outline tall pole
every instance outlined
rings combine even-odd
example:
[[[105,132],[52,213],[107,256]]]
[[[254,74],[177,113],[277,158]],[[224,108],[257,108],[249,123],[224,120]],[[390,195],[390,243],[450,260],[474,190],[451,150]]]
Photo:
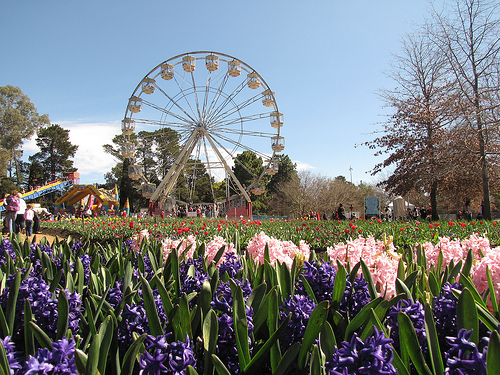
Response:
[[[349,169],[350,173],[350,181],[352,185],[352,170],[353,170],[351,166],[350,167]]]

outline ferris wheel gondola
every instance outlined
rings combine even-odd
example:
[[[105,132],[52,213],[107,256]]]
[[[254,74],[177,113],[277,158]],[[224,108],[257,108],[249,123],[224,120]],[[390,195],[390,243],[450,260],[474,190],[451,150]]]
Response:
[[[132,160],[129,167],[131,178],[141,179],[148,185],[146,189],[149,199],[154,202],[164,199],[172,192],[181,173],[195,173],[200,169],[194,165],[202,163],[212,182],[228,176],[246,200],[250,202],[249,192],[263,194],[263,175],[277,173],[275,154],[284,150],[284,137],[280,134],[283,123],[283,114],[279,112],[274,94],[260,74],[243,61],[222,53],[199,51],[179,55],[162,62],[150,71],[139,83],[129,99],[122,125],[125,142],[122,155]],[[134,159],[134,142],[131,136],[137,131],[164,131],[168,129],[175,130],[179,137],[179,153],[171,160],[169,170],[158,170],[159,185],[154,190],[145,177],[140,166]],[[264,171],[259,175],[254,175],[252,181],[248,186],[244,186],[233,173],[232,167],[237,160],[237,155],[244,151],[252,151],[264,161]]]

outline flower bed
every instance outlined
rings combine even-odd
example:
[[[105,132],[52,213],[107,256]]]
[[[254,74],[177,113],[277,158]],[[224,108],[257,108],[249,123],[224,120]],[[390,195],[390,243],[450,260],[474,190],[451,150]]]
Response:
[[[432,227],[407,223],[402,231],[389,223],[327,223],[304,221],[291,222],[222,222],[134,221],[100,221],[96,230],[102,236],[109,230],[114,241],[106,243],[68,241],[33,244],[16,239],[4,240],[0,246],[0,349],[0,367],[4,373],[127,374],[256,374],[262,374],[455,373],[496,373],[500,372],[499,297],[499,251],[489,243],[497,237],[493,223],[479,224],[467,232],[472,225],[433,223]],[[323,253],[311,252],[311,242],[291,234],[321,232],[320,224],[335,233],[321,238]],[[458,229],[462,236],[445,237],[439,227]],[[418,233],[411,243],[400,232]]]
[[[140,231],[147,230],[150,236],[158,239],[169,238],[175,239],[194,236],[202,242],[211,240],[215,234],[230,240],[237,231],[241,246],[246,248],[250,239],[262,231],[271,237],[292,242],[298,246],[304,240],[312,249],[324,250],[341,242],[345,243],[351,239],[360,236],[365,238],[373,237],[377,240],[382,240],[384,234],[393,237],[394,245],[398,248],[426,242],[437,243],[440,238],[447,237],[460,240],[468,238],[475,233],[487,238],[492,244],[500,244],[500,225],[492,221],[464,222],[424,222],[412,221],[384,222],[379,220],[369,221],[319,221],[306,219],[253,221],[237,220],[204,219],[200,218],[184,219],[136,218],[98,217],[83,219],[64,219],[60,221],[43,223],[43,228],[58,228],[97,241],[101,241],[131,238]]]

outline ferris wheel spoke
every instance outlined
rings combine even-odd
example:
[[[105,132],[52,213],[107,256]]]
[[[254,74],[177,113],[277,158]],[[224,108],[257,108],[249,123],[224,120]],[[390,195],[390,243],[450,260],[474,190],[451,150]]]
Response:
[[[182,112],[192,121],[194,122],[195,120],[192,115],[189,114],[178,102],[174,97],[172,97],[165,92],[162,88],[155,84],[155,88],[156,86],[160,92],[174,105]],[[164,109],[160,107],[160,110]],[[173,114],[176,112],[170,112]],[[189,120],[184,120],[187,121]]]
[[[235,146],[240,149],[247,151],[250,151],[263,158],[265,158],[269,157],[269,155],[262,152],[258,151],[251,147],[243,144],[228,137],[223,136],[219,134],[218,137],[226,142]],[[212,136],[211,137],[219,146],[225,150],[225,152],[233,158],[234,156],[234,152],[229,151],[216,137]]]
[[[224,108],[227,104],[227,97],[219,104],[219,99],[223,96],[224,90],[229,80],[229,72],[226,72],[223,79],[221,83],[219,83],[218,87],[214,88],[215,94],[216,92],[214,99],[213,99],[207,112],[208,116],[204,120],[210,121],[216,113],[220,111],[218,108]],[[233,91],[235,95],[243,89],[244,85],[240,83]]]
[[[229,74],[227,71],[221,81],[222,82],[218,82],[218,87],[214,89],[216,94],[215,95],[208,108],[206,112],[203,116],[204,120],[207,120],[207,115],[213,112],[213,111],[219,100],[224,89],[225,88],[229,78]]]
[[[219,106],[214,108],[211,112],[211,116],[206,120],[210,121],[213,121],[214,118],[218,118],[226,106],[233,102],[235,97],[246,87],[246,81],[240,83],[230,94],[226,96]]]
[[[137,124],[141,124],[149,126],[165,127],[174,128],[184,129],[187,127],[191,127],[190,123],[175,122],[169,121],[159,121],[144,119],[139,118],[135,118],[134,121]]]
[[[196,113],[199,112],[197,108],[193,108],[193,107],[188,97],[189,94],[186,91],[180,84],[178,80],[177,75],[173,77],[176,83],[179,90],[179,94],[181,98],[179,98],[179,102],[182,99],[182,101],[186,103],[187,107],[189,107],[190,111],[191,111],[192,115],[188,116],[192,119],[193,122],[197,122],[196,119]],[[174,101],[178,107],[182,108],[183,107],[178,104],[177,100],[174,100]],[[183,81],[189,84],[187,80],[183,77],[182,78]]]
[[[199,104],[198,93],[194,75],[194,71],[193,71],[189,74],[191,74],[192,84],[193,89],[194,89],[195,100],[196,108],[198,116],[198,119],[201,119],[200,105]]]
[[[233,103],[231,108],[224,112],[220,112],[217,116],[213,118],[212,122],[222,122],[220,121],[226,119],[230,116],[241,111],[252,104],[256,102],[263,97],[261,96],[263,95],[257,95],[238,104]],[[269,113],[266,114],[269,115]],[[265,114],[260,114],[263,115]]]
[[[224,128],[224,127],[237,124],[240,125],[241,123],[259,120],[266,118],[269,118],[270,114],[268,113],[259,113],[261,114],[256,114],[252,115],[230,118],[216,122],[213,123],[215,124],[211,127],[214,129]]]
[[[238,135],[259,137],[263,137],[271,139],[271,138],[277,134],[273,133],[270,133],[254,131],[237,129],[224,128],[221,128],[211,131],[211,133],[216,134],[224,133]]]
[[[193,122],[195,121],[189,116],[188,112],[182,111],[189,117],[187,118],[183,117],[180,115],[174,112],[168,110],[148,101],[144,100],[143,99],[143,104],[145,104],[148,106],[161,112],[176,118],[181,121],[186,123]],[[176,104],[175,101],[174,104]]]

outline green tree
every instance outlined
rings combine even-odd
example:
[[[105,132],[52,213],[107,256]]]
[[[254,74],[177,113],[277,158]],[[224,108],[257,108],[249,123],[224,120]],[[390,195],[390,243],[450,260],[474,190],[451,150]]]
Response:
[[[131,211],[147,206],[148,200],[142,196],[141,187],[141,183],[146,182],[152,183],[157,185],[167,173],[173,162],[178,151],[178,132],[169,128],[164,128],[152,132],[142,131],[132,134],[127,139],[121,134],[114,137],[111,144],[107,144],[103,145],[104,151],[114,156],[118,161],[115,167],[109,172],[105,176],[107,184],[118,184],[120,192],[120,203],[122,207],[128,197]],[[136,165],[142,167],[142,175],[141,179],[134,181],[130,179],[128,168],[131,165]],[[133,158],[125,158],[122,154],[122,150],[126,142],[132,143],[135,147],[135,154]],[[183,194],[184,199],[188,194]]]
[[[234,166],[232,168],[233,173],[244,188],[248,188],[253,183],[261,176],[265,168],[263,162],[263,160],[251,151],[245,151],[237,155]],[[257,195],[251,194],[253,212],[256,214],[267,214],[268,194],[265,193],[261,195]],[[235,183],[230,183],[230,194],[241,194]],[[268,181],[269,177],[268,175],[264,175],[260,182],[264,188]]]
[[[43,165],[37,160],[30,158],[31,163],[29,163],[28,176],[28,190],[30,187],[32,188],[43,185],[45,181],[45,173]]]
[[[78,148],[78,145],[73,145],[69,139],[69,130],[62,128],[59,124],[54,124],[47,127],[40,128],[37,133],[36,143],[41,151],[30,157],[30,162],[38,162],[44,169],[44,174],[46,179],[51,180],[64,177],[64,172],[73,172],[77,170],[73,165],[73,158]]]
[[[243,187],[249,186],[257,177],[261,175],[264,170],[263,160],[257,156],[254,152],[250,151],[245,151],[237,155],[234,166],[231,168],[234,174]],[[239,194],[239,191],[233,188],[231,192],[233,194]]]
[[[278,155],[274,158],[278,161],[278,172],[271,177],[267,185],[267,189],[271,195],[277,191],[277,186],[282,183],[290,181],[297,177],[297,166],[292,161],[288,155]]]
[[[0,87],[0,176],[6,176],[8,169],[10,177],[14,175],[18,187],[21,183],[21,172],[19,167],[19,163],[22,153],[21,148],[24,140],[31,138],[35,131],[42,126],[50,123],[47,115],[39,115],[34,105],[31,101],[29,97],[22,93],[20,88],[9,85]]]

